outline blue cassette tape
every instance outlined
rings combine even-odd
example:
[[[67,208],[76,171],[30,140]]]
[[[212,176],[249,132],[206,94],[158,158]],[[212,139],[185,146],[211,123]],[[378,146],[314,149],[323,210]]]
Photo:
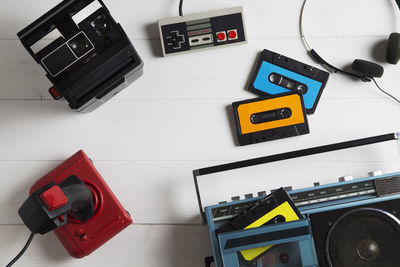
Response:
[[[291,92],[302,91],[307,114],[313,114],[318,104],[319,100],[329,78],[329,73],[319,69],[284,56],[268,50],[264,50],[261,54],[254,74],[249,85],[249,90],[261,95],[273,95]]]

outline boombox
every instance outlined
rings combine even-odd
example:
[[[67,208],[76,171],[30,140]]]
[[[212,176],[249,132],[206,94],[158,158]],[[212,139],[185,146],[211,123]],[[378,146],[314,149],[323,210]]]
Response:
[[[90,112],[100,106],[129,85],[143,74],[143,63],[123,29],[113,18],[107,8],[101,0],[65,0],[17,34],[19,38],[32,57],[45,69],[48,78],[53,84],[49,91],[53,98],[57,100],[63,98],[67,100],[72,110]]]
[[[81,258],[90,254],[132,223],[130,215],[123,207],[98,172],[91,161],[83,151],[79,151],[52,171],[37,181],[30,189],[30,196],[23,204],[18,212],[24,223],[33,234],[45,234],[53,230],[58,238],[70,255],[76,258]]]
[[[247,194],[244,199],[233,197],[231,201],[207,206],[203,210],[202,197],[199,184],[199,178],[209,174],[214,180],[216,174],[223,172],[241,171],[242,176],[249,167],[273,162],[380,143],[399,139],[400,134],[388,134],[379,136],[301,150],[201,169],[194,171],[195,184],[201,213],[209,231],[213,256],[206,258],[206,266],[211,266],[213,261],[217,267],[287,267],[340,267],[349,266],[366,267],[379,266],[391,267],[400,266],[400,172],[387,174],[376,171],[369,173],[368,177],[354,179],[349,176],[341,177],[338,183],[323,185],[316,183],[314,187],[295,190],[289,187],[272,190],[270,195],[261,190],[257,195]]]

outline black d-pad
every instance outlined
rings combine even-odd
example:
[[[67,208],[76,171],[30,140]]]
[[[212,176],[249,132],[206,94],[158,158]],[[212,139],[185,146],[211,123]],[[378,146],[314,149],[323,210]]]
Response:
[[[184,35],[180,34],[179,35],[179,31],[172,31],[170,35],[171,36],[167,36],[166,39],[168,45],[173,45],[171,46],[175,49],[177,49],[181,48],[181,44],[185,42],[185,40]]]

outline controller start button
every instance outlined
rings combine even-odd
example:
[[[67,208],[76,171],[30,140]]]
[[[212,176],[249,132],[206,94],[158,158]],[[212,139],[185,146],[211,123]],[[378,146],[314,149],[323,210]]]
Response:
[[[218,32],[216,35],[218,42],[221,42],[226,40],[227,38],[226,34],[223,30],[223,32]]]

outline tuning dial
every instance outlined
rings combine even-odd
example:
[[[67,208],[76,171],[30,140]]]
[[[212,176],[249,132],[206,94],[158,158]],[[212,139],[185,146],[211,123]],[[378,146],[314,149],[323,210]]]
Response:
[[[354,179],[353,176],[348,175],[350,176],[345,176],[338,178],[339,182],[345,182],[350,181]]]
[[[375,170],[368,173],[368,175],[369,177],[373,177],[382,175],[384,173],[380,170]]]

